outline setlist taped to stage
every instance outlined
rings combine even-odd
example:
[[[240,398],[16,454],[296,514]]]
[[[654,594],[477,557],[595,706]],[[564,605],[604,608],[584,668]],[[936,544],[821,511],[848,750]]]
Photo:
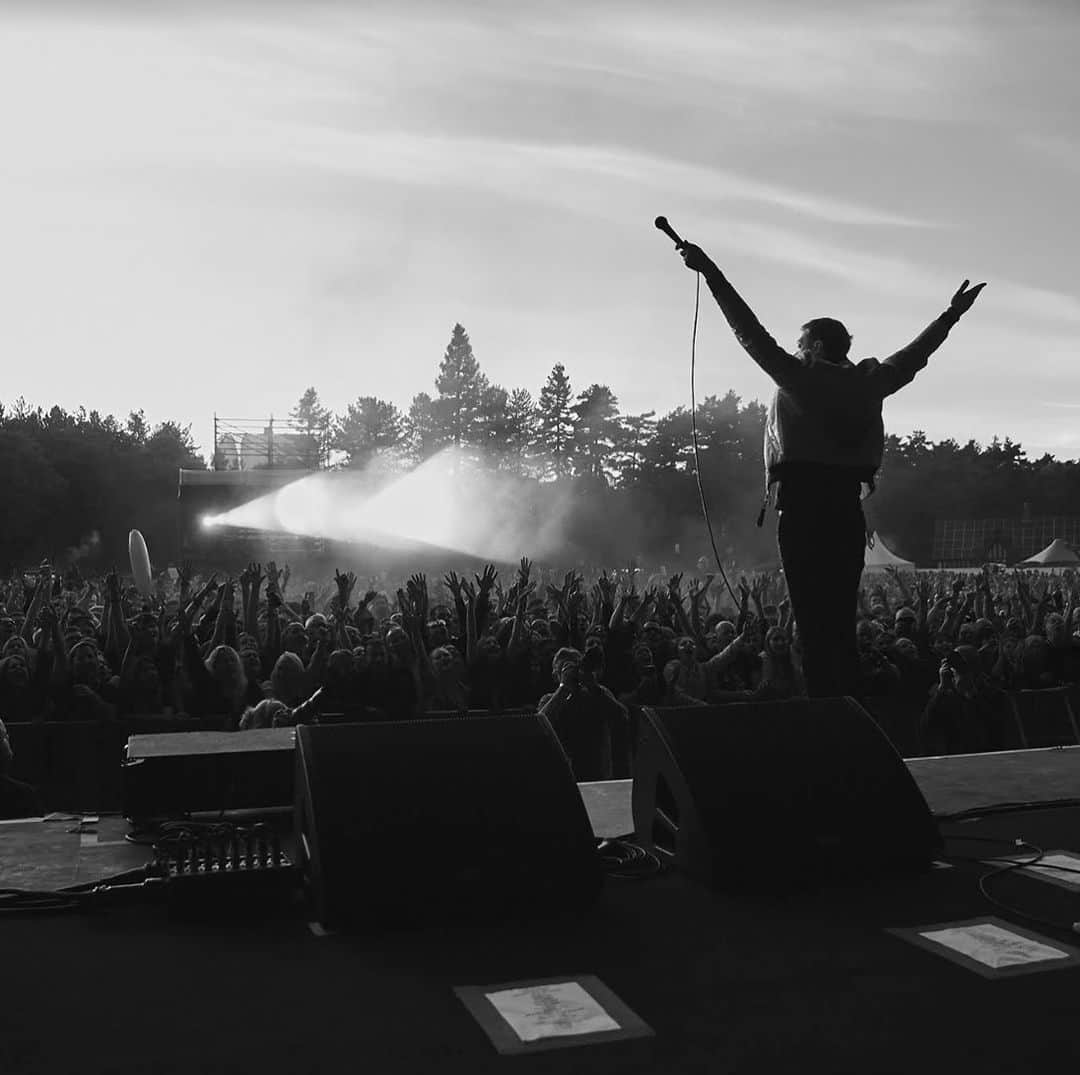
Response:
[[[532,1041],[545,1037],[594,1033],[602,1031],[619,1029],[619,1024],[576,982],[571,981],[484,994],[522,1041]]]
[[[1068,959],[1068,953],[990,923],[978,924],[921,933],[923,937],[968,956],[989,967],[996,968],[1032,963],[1053,959]]]
[[[894,928],[886,931],[990,979],[1010,977],[1042,971],[1080,966],[1080,950],[1044,937],[1007,921],[993,917],[983,918],[912,928]]]
[[[499,1053],[520,1053],[601,1043],[624,1039],[653,1037],[653,1030],[594,975],[576,975],[572,977],[517,981],[488,986],[455,987],[454,991],[479,1023]]]

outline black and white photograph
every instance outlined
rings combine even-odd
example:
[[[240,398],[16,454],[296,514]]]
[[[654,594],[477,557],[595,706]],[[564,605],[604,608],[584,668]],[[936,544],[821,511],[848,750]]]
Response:
[[[15,1075],[543,1073],[1007,1073],[1072,1062],[1080,924],[1080,0],[0,0],[0,341],[0,940],[9,974],[0,1068]]]

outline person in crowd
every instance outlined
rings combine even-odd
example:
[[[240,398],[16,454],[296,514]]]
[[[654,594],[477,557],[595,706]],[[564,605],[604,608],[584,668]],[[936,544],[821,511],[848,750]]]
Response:
[[[921,727],[924,753],[931,755],[974,753],[1007,749],[1010,739],[1008,727],[1013,718],[1011,702],[1006,693],[987,680],[976,648],[969,646],[960,646],[951,651],[939,665],[939,681],[924,711]]]
[[[237,651],[242,663],[247,684],[247,694],[246,701],[249,706],[255,706],[266,697],[266,689],[264,685],[263,660],[257,636],[244,633],[239,638]]]
[[[924,655],[911,637],[901,636],[896,638],[888,650],[888,658],[896,669],[899,677],[895,687],[893,696],[908,703],[912,713],[921,713],[927,703],[931,691],[938,680],[939,663],[928,655]]]
[[[900,672],[888,657],[887,649],[880,643],[883,630],[880,622],[872,619],[861,619],[856,626],[858,673],[855,683],[855,695],[862,698],[892,695],[896,693],[900,683]]]
[[[429,711],[446,712],[466,712],[469,707],[468,689],[463,679],[464,667],[458,652],[448,645],[442,645],[433,649],[429,655],[430,679],[425,692],[425,703]]]
[[[190,714],[197,717],[223,717],[227,727],[234,727],[247,706],[247,678],[239,655],[234,648],[223,641],[227,636],[235,639],[234,586],[230,579],[222,589],[222,598],[217,607],[213,632],[209,642],[210,652],[204,657],[193,633],[190,609],[180,611],[177,624],[188,688],[185,710]]]
[[[1080,683],[1080,641],[1073,638],[1068,629],[1066,615],[1055,612],[1046,616],[1044,622],[1044,632],[1047,643],[1046,652],[1046,666],[1056,684],[1063,685]]]
[[[1014,683],[1017,689],[1033,690],[1056,687],[1059,683],[1050,662],[1050,644],[1045,635],[1032,633],[1026,636],[1021,645],[1018,674]]]
[[[698,659],[698,644],[694,637],[684,635],[677,639],[676,644],[677,659],[668,662],[665,666],[665,677],[669,679],[669,686],[676,688],[686,696],[704,703],[709,689],[708,676],[704,665]],[[669,678],[668,674],[669,669],[673,670],[673,675]]]
[[[765,634],[765,645],[760,655],[762,672],[756,696],[760,699],[771,698],[778,699],[805,698],[807,694],[805,679],[798,663],[793,659],[789,637],[786,629],[777,625],[768,628]]]
[[[709,683],[706,700],[712,703],[748,700],[751,694],[760,684],[760,655],[763,644],[757,644],[760,633],[758,627],[750,625],[737,634],[733,633],[737,626],[725,621],[727,625],[721,633],[724,639],[731,638],[725,646],[704,663]]]
[[[656,706],[665,706],[669,687],[655,665],[651,648],[643,642],[634,646],[632,654],[633,666],[633,685],[631,689],[620,694],[617,699],[627,707]]]
[[[306,670],[300,657],[293,651],[287,650],[278,657],[273,668],[270,679],[270,697],[292,707],[299,705],[309,694],[309,682]]]
[[[687,693],[679,683],[684,670],[678,658],[668,661],[663,670],[664,692],[663,700],[660,704],[665,707],[704,707],[708,704],[702,699]]]
[[[612,741],[628,742],[630,737],[624,732],[629,720],[626,709],[597,679],[600,651],[594,647],[588,655],[567,646],[557,651],[553,660],[553,674],[559,685],[553,693],[540,700],[538,711],[550,721],[567,755],[576,780],[582,782],[612,779],[615,768]]]
[[[12,721],[30,721],[38,714],[44,712],[43,702],[31,684],[28,649],[17,649],[0,659],[0,710]]]
[[[238,729],[244,731],[251,729],[262,729],[274,727],[289,723],[290,708],[283,702],[274,698],[265,698],[253,706],[247,706],[239,720]]]
[[[122,695],[119,686],[119,679],[111,676],[109,668],[94,638],[79,638],[68,654],[66,679],[54,686],[53,703],[49,710],[50,719],[64,721],[96,721],[116,718]]]
[[[0,819],[9,819],[44,816],[44,811],[37,790],[31,785],[10,776],[15,757],[6,724],[0,719]]]

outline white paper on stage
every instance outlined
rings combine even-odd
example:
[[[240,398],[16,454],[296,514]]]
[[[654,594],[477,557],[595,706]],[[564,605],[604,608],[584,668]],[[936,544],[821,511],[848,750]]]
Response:
[[[1070,887],[1080,889],[1080,857],[1064,853],[1046,853],[1039,859],[1038,864],[1026,867],[1019,872],[1040,874]],[[1062,870],[1049,868],[1053,866],[1066,867]]]
[[[485,995],[522,1041],[533,1041],[547,1037],[578,1035],[621,1029],[620,1027],[584,988],[576,982],[571,981],[501,991]]]
[[[920,936],[954,950],[992,968],[999,968],[1060,959],[1069,959],[1068,953],[990,923],[981,923],[924,932],[920,932]]]

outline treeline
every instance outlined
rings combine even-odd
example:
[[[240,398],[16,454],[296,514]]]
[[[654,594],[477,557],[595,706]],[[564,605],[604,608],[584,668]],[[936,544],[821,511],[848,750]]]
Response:
[[[363,395],[337,416],[323,406],[314,387],[307,389],[291,415],[313,445],[310,463],[363,468],[373,463],[405,471],[449,446],[542,490],[563,489],[573,494],[573,508],[567,529],[568,550],[594,562],[613,563],[635,555],[689,566],[709,549],[698,496],[689,407],[665,413],[622,414],[613,388],[598,383],[576,390],[563,363],[557,363],[535,396],[525,387],[508,389],[490,382],[481,369],[463,326],[455,325],[431,392],[418,392],[404,414],[391,402]],[[0,482],[6,509],[0,533],[0,561],[10,569],[46,554],[61,560],[87,556],[102,564],[125,559],[127,531],[137,525],[149,540],[156,565],[178,558],[177,470],[207,465],[193,447],[189,427],[170,421],[150,430],[141,411],[121,422],[94,412],[32,409],[20,400],[9,410],[0,405]],[[930,563],[934,518],[1016,518],[1027,503],[1033,515],[1069,515],[1080,511],[1080,464],[1046,456],[1029,461],[1021,445],[996,438],[987,446],[947,439],[935,444],[918,431],[907,437],[888,436],[876,493],[865,503],[869,520],[897,553],[921,563]],[[760,530],[754,525],[763,493],[762,443],[766,408],[730,393],[698,400],[697,423],[702,476],[721,555],[747,566],[775,560],[773,520]]]
[[[952,438],[931,442],[922,431],[916,431],[905,438],[887,435],[877,491],[866,503],[867,517],[896,552],[920,564],[931,565],[934,519],[1018,519],[1027,508],[1033,517],[1045,516],[1080,517],[1080,461],[1058,461],[1049,452],[1031,461],[1021,445],[1006,437],[1002,440],[995,436],[986,447],[971,439],[962,444]]]
[[[166,421],[151,430],[142,411],[131,413],[125,422],[82,408],[71,414],[61,408],[31,408],[21,399],[9,408],[0,403],[0,497],[4,503],[0,531],[0,563],[5,571],[33,566],[44,556],[63,566],[80,559],[100,566],[114,562],[127,568],[127,534],[133,526],[142,530],[151,548],[171,551],[178,548],[177,498],[179,468],[205,468],[206,463],[194,448],[189,427]]]
[[[289,417],[311,444],[307,464],[366,468],[377,458],[383,465],[415,466],[449,446],[482,461],[487,466],[543,481],[590,477],[610,488],[635,486],[650,472],[668,472],[685,458],[689,415],[684,407],[658,419],[655,411],[622,415],[616,395],[608,385],[594,384],[576,393],[563,363],[557,363],[536,396],[527,388],[508,389],[490,382],[479,366],[465,329],[458,323],[454,328],[435,381],[435,394],[418,392],[405,413],[392,403],[372,396],[361,396],[337,416],[324,407],[314,386],[307,389]],[[742,407],[737,397],[702,402],[716,448],[730,447],[747,435],[752,439],[761,432],[765,410],[757,403]],[[237,465],[237,453],[222,451],[216,463],[221,470]],[[722,442],[714,439],[725,422],[728,427]]]

